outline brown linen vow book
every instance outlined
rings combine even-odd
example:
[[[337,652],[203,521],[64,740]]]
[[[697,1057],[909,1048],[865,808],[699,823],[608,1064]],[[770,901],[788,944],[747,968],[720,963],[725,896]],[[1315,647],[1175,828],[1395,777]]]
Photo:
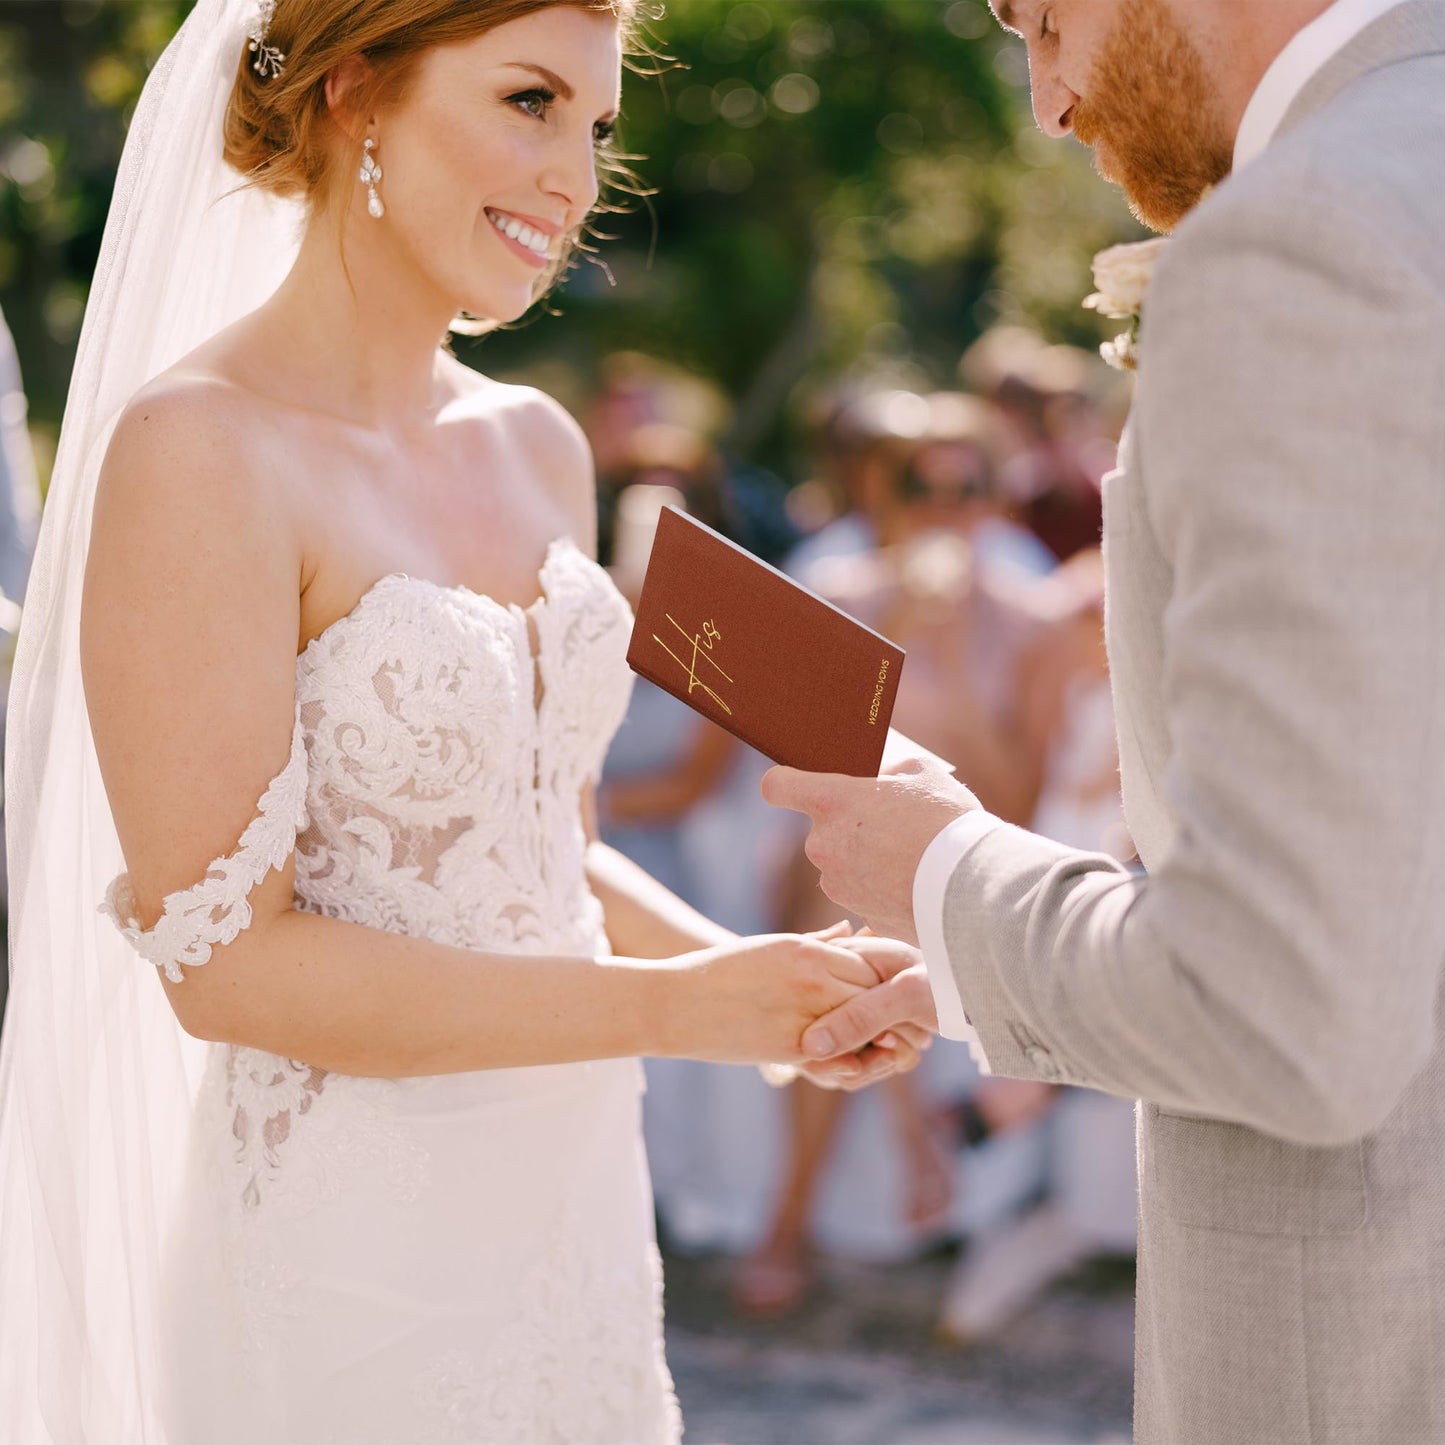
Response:
[[[805,770],[877,777],[903,662],[903,650],[693,518],[671,507],[661,511],[626,660],[634,670],[777,762]]]

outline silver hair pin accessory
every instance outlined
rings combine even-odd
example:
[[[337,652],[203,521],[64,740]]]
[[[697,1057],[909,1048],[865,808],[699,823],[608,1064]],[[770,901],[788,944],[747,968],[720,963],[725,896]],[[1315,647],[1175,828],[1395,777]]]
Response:
[[[367,211],[374,218],[380,219],[384,214],[385,209],[376,188],[377,183],[382,179],[382,169],[372,153],[375,146],[375,139],[368,137],[364,143],[364,154],[359,173],[359,179],[368,189]]]
[[[259,0],[258,18],[250,31],[248,48],[256,57],[252,64],[253,70],[263,78],[280,77],[285,56],[278,48],[267,43],[267,36],[274,14],[275,0]]]

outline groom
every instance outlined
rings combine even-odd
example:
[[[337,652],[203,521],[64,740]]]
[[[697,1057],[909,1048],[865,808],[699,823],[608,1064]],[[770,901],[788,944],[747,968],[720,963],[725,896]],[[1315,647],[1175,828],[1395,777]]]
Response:
[[[1151,226],[1172,232],[1144,305],[1134,410],[1105,492],[1107,624],[1128,819],[1147,877],[996,821],[950,776],[923,768],[875,782],[773,769],[765,796],[812,817],[809,851],[829,896],[883,931],[920,942],[924,960],[812,1028],[813,1076],[857,1084],[870,1067],[838,1056],[905,1018],[972,1040],[993,1073],[1141,1096],[1136,1440],[1153,1445],[1421,1445],[1445,1440],[1445,1045],[1440,1036],[1445,930],[1445,0],[993,0],[1000,19],[1027,40],[1036,117],[1049,136],[1078,135]]]

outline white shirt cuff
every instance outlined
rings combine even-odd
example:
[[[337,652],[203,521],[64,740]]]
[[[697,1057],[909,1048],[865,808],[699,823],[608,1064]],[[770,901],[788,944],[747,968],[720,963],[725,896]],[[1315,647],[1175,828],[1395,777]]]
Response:
[[[943,913],[946,890],[951,877],[964,857],[984,836],[999,825],[1000,819],[978,808],[961,816],[939,832],[924,852],[916,872],[913,887],[914,922],[935,1003],[941,1035],[968,1044],[973,1059],[983,1074],[992,1073],[976,1031],[968,1021],[945,943]]]

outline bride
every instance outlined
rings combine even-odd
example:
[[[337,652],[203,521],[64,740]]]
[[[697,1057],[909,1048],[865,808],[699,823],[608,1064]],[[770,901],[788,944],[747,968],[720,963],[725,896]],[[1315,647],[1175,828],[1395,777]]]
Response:
[[[14,903],[12,1004],[0,1065],[0,1416],[6,1441],[420,1445],[435,1441],[640,1445],[675,1440],[681,1426],[661,1350],[660,1281],[639,1123],[640,1054],[789,1063],[810,1019],[876,981],[879,941],[831,935],[738,940],[707,922],[593,838],[591,786],[627,702],[629,609],[593,559],[594,494],[586,443],[554,402],[464,369],[441,346],[459,311],[501,323],[521,315],[559,271],[598,194],[598,153],[613,125],[633,0],[201,0],[148,83],[127,146],[84,332],[17,657],[7,771]],[[907,1068],[920,1040],[882,1040]]]

